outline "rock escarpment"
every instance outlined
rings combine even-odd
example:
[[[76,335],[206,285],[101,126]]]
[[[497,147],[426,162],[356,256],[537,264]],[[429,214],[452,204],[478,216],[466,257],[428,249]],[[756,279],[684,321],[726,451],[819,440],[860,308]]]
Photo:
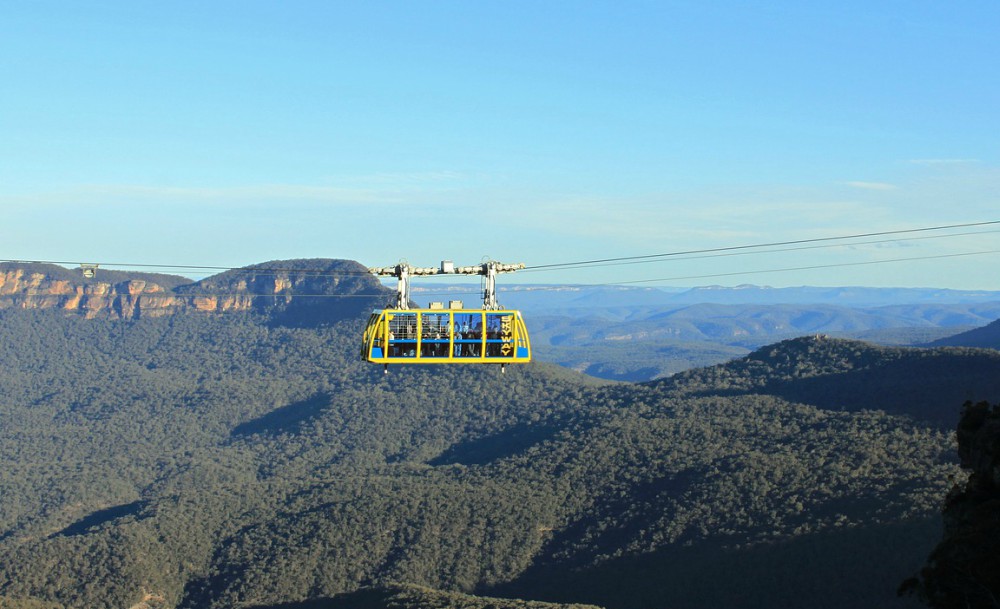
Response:
[[[357,262],[339,260],[314,259],[270,262],[232,270],[196,282],[175,275],[99,270],[91,277],[85,277],[81,271],[50,264],[34,263],[0,263],[0,309],[57,309],[89,318],[116,319],[132,319],[156,317],[191,312],[213,313],[251,311],[278,314],[284,318],[303,316],[314,321],[325,316],[333,309],[339,310],[365,308],[384,299],[388,291]]]

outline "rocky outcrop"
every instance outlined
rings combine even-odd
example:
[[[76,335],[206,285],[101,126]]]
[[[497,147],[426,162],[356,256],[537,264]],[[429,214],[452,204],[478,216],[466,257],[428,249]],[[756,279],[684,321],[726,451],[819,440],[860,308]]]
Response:
[[[904,582],[900,593],[915,592],[930,607],[948,608],[969,607],[998,607],[1000,597],[1000,404],[991,407],[987,402],[969,403],[965,407],[957,432],[961,465],[971,473],[967,482],[954,488],[943,509],[944,527],[943,539],[933,551],[920,575]]]
[[[0,308],[43,309],[58,309],[81,314],[88,318],[104,317],[135,318],[142,316],[155,317],[173,313],[184,304],[182,300],[159,284],[144,280],[127,280],[115,283],[98,280],[70,279],[58,270],[51,272],[21,268],[0,268]]]
[[[285,317],[303,314],[311,318],[324,317],[339,298],[332,297],[370,295],[376,300],[384,298],[387,290],[356,261],[314,260],[277,261],[229,271],[195,282],[170,275],[98,270],[93,277],[87,278],[80,272],[55,265],[35,263],[0,263],[0,309],[56,309],[90,318],[127,319],[150,318],[189,312],[216,313],[250,311],[279,313]]]

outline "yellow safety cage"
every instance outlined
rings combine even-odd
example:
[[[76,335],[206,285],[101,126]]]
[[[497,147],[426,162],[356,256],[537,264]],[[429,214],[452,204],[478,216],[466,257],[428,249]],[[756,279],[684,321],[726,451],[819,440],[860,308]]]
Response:
[[[394,267],[369,269],[374,274],[395,276],[400,280],[395,307],[373,310],[363,335],[361,356],[363,360],[384,365],[387,372],[389,364],[458,364],[491,363],[500,364],[502,371],[508,363],[526,363],[532,359],[528,332],[520,311],[502,309],[496,301],[495,280],[496,274],[524,268],[523,264],[511,265],[489,262],[474,267],[457,267],[445,260],[440,268],[416,268],[403,263]],[[431,275],[444,273],[479,274],[485,276],[484,303],[483,308],[465,309],[460,301],[451,301],[447,310],[442,303],[432,303],[428,309],[409,308],[409,278],[414,275]]]

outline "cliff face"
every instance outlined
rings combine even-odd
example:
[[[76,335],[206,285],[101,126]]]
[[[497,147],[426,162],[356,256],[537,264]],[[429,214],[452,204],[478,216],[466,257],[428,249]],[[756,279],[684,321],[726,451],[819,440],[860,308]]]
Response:
[[[997,607],[1000,596],[1000,404],[991,407],[987,402],[969,403],[965,407],[957,432],[959,455],[962,467],[970,472],[967,482],[954,488],[943,510],[944,532],[943,539],[931,554],[927,564],[919,576],[904,582],[900,592],[915,592],[928,606],[945,609],[964,607]]]
[[[84,282],[82,276],[79,282],[45,273],[20,268],[0,270],[0,308],[45,309],[58,309],[81,314],[88,318],[102,317],[135,318],[142,316],[156,317],[173,313],[184,306],[184,301],[160,285],[146,280],[130,280],[114,283],[98,280]]]
[[[308,312],[313,314],[351,296],[371,295],[375,301],[384,298],[385,290],[359,263],[330,260],[299,260],[270,263],[229,271],[195,283],[175,276],[98,270],[94,278],[85,278],[80,272],[53,265],[5,263],[0,265],[0,309],[58,309],[88,318],[133,319],[163,316],[189,312],[217,313],[247,311],[294,313]]]

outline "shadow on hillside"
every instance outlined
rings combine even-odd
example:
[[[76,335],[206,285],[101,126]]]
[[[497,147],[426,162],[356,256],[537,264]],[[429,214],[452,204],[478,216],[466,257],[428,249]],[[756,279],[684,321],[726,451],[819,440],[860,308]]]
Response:
[[[50,538],[65,536],[73,536],[85,534],[91,529],[112,521],[139,514],[149,503],[143,500],[111,507],[95,511],[87,515],[63,529],[51,535]]]
[[[325,407],[329,406],[331,398],[327,393],[320,393],[309,398],[277,409],[257,418],[238,425],[230,433],[231,438],[245,437],[257,434],[275,435],[297,432],[303,424],[315,418]]]
[[[774,607],[810,606],[818,609],[921,608],[914,599],[897,597],[896,592],[901,582],[920,569],[923,559],[940,537],[940,516],[933,516],[901,523],[875,525],[802,535],[793,539],[742,549],[727,549],[707,543],[691,547],[675,546],[647,554],[612,560],[583,569],[560,565],[545,565],[528,569],[518,580],[478,592],[482,594],[560,602],[590,603],[611,609],[644,609],[650,607],[669,607],[676,609]]]
[[[484,465],[500,459],[514,456],[523,452],[535,445],[554,437],[563,428],[555,423],[548,424],[524,424],[516,425],[496,434],[458,443],[450,447],[441,454],[427,463],[433,466],[461,464],[466,465]]]
[[[688,397],[731,397],[751,395],[769,395],[795,403],[803,404],[826,410],[855,412],[875,410],[895,415],[905,415],[943,430],[953,430],[958,421],[962,405],[967,401],[1000,401],[1000,356],[987,352],[957,357],[931,351],[913,350],[910,354],[898,359],[852,370],[839,370],[802,377],[769,377],[761,385],[751,379],[741,379],[729,386],[711,386],[682,392]],[[666,380],[649,383],[654,388],[674,381]]]
[[[354,592],[341,594],[334,597],[324,597],[295,602],[266,605],[248,605],[245,609],[385,609],[388,605],[391,595],[388,591],[377,589],[364,589]]]
[[[387,587],[367,588],[330,597],[312,599],[300,602],[265,605],[244,606],[250,609],[600,609],[583,605],[559,605],[516,599],[494,598],[483,598],[460,593],[437,590],[413,584],[386,584]]]
[[[666,376],[665,372],[663,368],[652,366],[639,367],[635,369],[618,370],[619,363],[615,362],[614,364],[602,363],[593,364],[587,367],[583,372],[588,375],[609,380],[633,383],[637,383],[646,382],[659,376]]]
[[[925,357],[890,362],[877,368],[785,381],[775,381],[767,385],[766,392],[789,401],[806,404],[829,410],[848,411],[879,410],[892,414],[907,415],[947,430],[955,429],[959,418],[962,404],[968,401],[996,399],[1000,396],[1000,357],[964,358],[951,367],[944,363],[952,360],[934,357]]]
[[[384,303],[384,296],[373,296],[369,298],[349,298],[331,299],[337,301],[331,304],[327,299],[318,298],[294,300],[287,304],[274,304],[267,311],[269,318],[268,325],[272,327],[311,328],[333,325],[346,320],[366,319],[373,309]]]

